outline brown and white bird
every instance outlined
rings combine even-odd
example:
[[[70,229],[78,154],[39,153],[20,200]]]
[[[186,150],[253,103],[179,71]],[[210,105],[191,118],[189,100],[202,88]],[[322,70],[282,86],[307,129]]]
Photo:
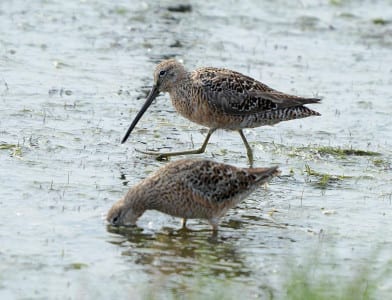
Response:
[[[169,163],[131,188],[123,198],[119,200],[112,206],[107,215],[107,221],[114,226],[124,226],[135,225],[139,217],[147,210],[156,210],[177,217],[183,218],[183,227],[188,219],[196,218],[208,220],[215,232],[218,228],[219,220],[226,214],[227,210],[235,206],[259,186],[269,181],[280,173],[276,167],[266,168],[239,168],[229,165],[208,160],[185,159]]]
[[[304,106],[305,104],[318,103],[321,99],[313,98],[307,98],[290,95],[277,91],[258,81],[241,73],[226,69],[209,67],[199,68],[189,73],[181,63],[173,59],[160,62],[156,67],[154,74],[154,83],[145,103],[137,115],[123,138],[122,143],[126,141],[139,120],[160,92],[168,92],[174,107],[181,115],[196,123],[209,128],[208,133],[201,147],[195,150],[164,153],[152,151],[138,151],[152,155],[156,155],[158,159],[163,159],[171,156],[203,153],[213,132],[218,129],[225,129],[238,131],[246,148],[250,166],[253,166],[253,153],[243,133],[243,129],[275,124],[283,121],[321,115],[319,113]]]

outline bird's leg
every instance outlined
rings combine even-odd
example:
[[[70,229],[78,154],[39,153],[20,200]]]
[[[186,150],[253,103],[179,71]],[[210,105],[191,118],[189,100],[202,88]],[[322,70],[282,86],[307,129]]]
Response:
[[[182,228],[183,230],[187,228],[186,225],[187,220],[188,219],[184,218],[182,220]]]
[[[211,129],[210,128],[205,139],[201,147],[197,149],[193,150],[185,151],[171,152],[163,153],[155,151],[144,151],[136,149],[134,150],[136,151],[145,154],[157,156],[156,157],[157,160],[163,160],[171,156],[184,155],[195,154],[199,154],[204,153],[210,138],[212,134],[216,129]]]
[[[249,162],[250,167],[253,167],[253,153],[251,148],[246,138],[243,133],[242,129],[239,129],[238,131],[246,148],[247,152],[247,155]]]
[[[219,219],[217,218],[212,218],[208,220],[210,224],[212,227],[213,232],[215,235],[218,231]]]
[[[179,233],[186,233],[190,231],[187,227],[186,225],[187,219],[188,218],[182,218],[182,227],[178,230],[176,231]]]

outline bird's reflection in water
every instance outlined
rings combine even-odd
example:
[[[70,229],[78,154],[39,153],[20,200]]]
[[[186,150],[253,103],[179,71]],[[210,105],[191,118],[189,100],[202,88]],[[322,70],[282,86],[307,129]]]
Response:
[[[141,264],[145,266],[145,272],[155,274],[159,272],[166,275],[175,274],[190,276],[196,276],[198,272],[207,275],[221,276],[228,278],[249,276],[251,272],[238,248],[238,240],[241,235],[227,237],[220,232],[214,234],[208,229],[203,230],[175,229],[168,227],[162,228],[159,232],[153,233],[148,233],[144,230],[138,227],[115,227],[108,225],[107,228],[108,232],[119,235],[109,241],[110,243],[117,244],[125,249],[121,255],[130,257],[135,264]]]

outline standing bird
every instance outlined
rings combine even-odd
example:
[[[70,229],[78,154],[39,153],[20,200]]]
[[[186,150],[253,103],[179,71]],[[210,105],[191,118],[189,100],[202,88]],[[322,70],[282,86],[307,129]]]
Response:
[[[156,155],[159,160],[170,156],[203,153],[213,132],[217,129],[238,130],[246,149],[250,166],[253,166],[253,153],[243,133],[243,128],[252,128],[267,125],[273,125],[282,121],[303,118],[310,116],[319,116],[319,113],[304,106],[305,104],[318,103],[321,99],[313,98],[304,98],[279,92],[252,78],[237,72],[226,69],[208,67],[200,68],[189,73],[181,63],[172,58],[158,64],[154,73],[154,84],[144,104],[127,131],[121,143],[125,142],[140,119],[156,97],[162,92],[169,92],[174,108],[183,116],[194,122],[209,128],[207,135],[201,147],[195,150],[164,153],[152,151],[138,151],[147,154]]]
[[[136,225],[137,219],[147,210],[157,210],[170,215],[183,218],[183,228],[187,219],[194,218],[207,219],[212,226],[213,231],[217,231],[220,218],[224,216],[227,210],[235,206],[259,186],[267,182],[280,173],[277,167],[265,168],[240,168],[207,160],[185,159],[169,163],[131,188],[123,198],[119,200],[112,206],[107,215],[107,221],[114,226]]]

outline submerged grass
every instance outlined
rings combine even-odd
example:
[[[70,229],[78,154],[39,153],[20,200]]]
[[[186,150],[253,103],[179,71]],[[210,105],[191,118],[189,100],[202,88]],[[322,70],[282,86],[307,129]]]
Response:
[[[318,179],[317,184],[320,188],[324,189],[329,185],[332,183],[343,181],[343,180],[352,178],[351,176],[339,175],[334,175],[326,173],[322,173],[314,170],[307,164],[305,166],[305,174],[306,172],[308,176],[313,176],[317,178]]]
[[[376,158],[378,159],[373,159],[372,162],[374,165],[375,166],[379,168],[387,169],[391,169],[391,162],[387,160],[383,159],[380,159]]]
[[[17,147],[17,145],[13,144],[2,143],[1,145],[0,143],[0,150],[11,150]]]
[[[72,263],[66,266],[65,269],[68,270],[80,270],[84,268],[88,267],[88,265],[84,263],[76,262],[77,263]]]
[[[377,152],[363,150],[353,149],[352,148],[346,149],[338,147],[338,148],[331,147],[327,146],[323,146],[315,149],[320,155],[330,155],[339,157],[352,156],[380,156],[381,154]]]
[[[386,25],[390,23],[391,22],[382,18],[376,18],[372,20],[372,23],[376,25]]]
[[[345,158],[349,156],[360,156],[377,157],[382,155],[381,153],[372,151],[357,149],[326,146],[309,146],[305,147],[291,148],[287,155],[290,157],[294,157],[298,156],[303,157],[314,158],[315,155],[322,156],[332,156],[341,159]]]
[[[22,157],[22,149],[19,145],[13,144],[3,143],[1,144],[0,145],[0,150],[7,150],[11,151],[11,156],[14,157]]]

